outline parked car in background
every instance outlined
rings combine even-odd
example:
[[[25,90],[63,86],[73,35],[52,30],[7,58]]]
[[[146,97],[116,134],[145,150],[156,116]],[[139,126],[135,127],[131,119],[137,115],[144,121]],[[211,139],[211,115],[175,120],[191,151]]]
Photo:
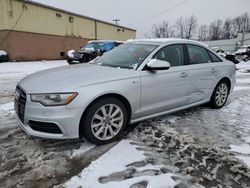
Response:
[[[181,39],[143,39],[128,41],[105,54],[91,63],[50,69],[29,75],[18,83],[15,94],[15,109],[21,128],[27,133],[34,136],[55,139],[70,139],[84,137],[94,144],[106,144],[118,138],[129,124],[203,104],[209,102],[213,108],[221,108],[226,103],[228,96],[233,90],[235,82],[235,72],[236,68],[233,63],[222,58],[202,44],[194,41]]]
[[[100,56],[104,53],[118,46],[124,42],[119,41],[107,40],[96,40],[94,41],[90,41],[85,45],[78,50],[72,50],[68,51],[67,58],[68,63],[70,64],[74,64],[85,63],[90,61],[94,59],[98,56]]]
[[[245,45],[243,46],[238,50],[235,52],[237,58],[241,59],[246,62],[247,61],[250,59],[250,45]]]
[[[239,62],[239,61],[236,57],[236,55],[228,52],[226,52],[217,47],[213,47],[210,49],[212,49],[218,54],[222,57],[228,60],[233,62],[234,64],[238,64]]]
[[[7,62],[8,60],[8,56],[7,52],[6,52],[2,50],[0,50],[0,62]]]

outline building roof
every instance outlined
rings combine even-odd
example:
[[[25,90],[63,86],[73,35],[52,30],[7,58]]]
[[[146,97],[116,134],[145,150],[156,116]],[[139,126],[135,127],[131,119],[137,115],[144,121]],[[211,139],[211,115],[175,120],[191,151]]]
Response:
[[[114,26],[119,27],[130,30],[135,31],[137,30],[135,29],[134,29],[120,25],[117,25],[112,23],[97,19],[83,15],[69,11],[55,7],[47,5],[37,2],[30,0],[18,0],[29,4],[31,4],[36,5],[42,7],[49,9],[50,9],[61,12],[76,16],[89,19],[103,23]]]

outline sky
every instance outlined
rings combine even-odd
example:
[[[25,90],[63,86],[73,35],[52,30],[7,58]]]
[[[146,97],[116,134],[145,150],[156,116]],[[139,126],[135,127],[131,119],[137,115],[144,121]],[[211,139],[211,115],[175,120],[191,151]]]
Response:
[[[137,30],[137,38],[143,38],[151,32],[153,24],[159,24],[165,20],[173,24],[180,17],[188,17],[193,14],[198,20],[198,24],[208,24],[217,19],[224,20],[229,17],[233,18],[246,12],[250,15],[250,0],[32,0],[34,1],[70,11],[73,12],[105,21],[110,22],[114,19],[120,19],[120,25],[132,28]]]

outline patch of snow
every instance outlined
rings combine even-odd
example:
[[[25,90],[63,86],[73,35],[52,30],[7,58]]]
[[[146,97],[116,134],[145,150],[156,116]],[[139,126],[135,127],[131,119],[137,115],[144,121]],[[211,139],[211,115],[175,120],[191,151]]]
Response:
[[[234,89],[234,91],[249,90],[250,88],[250,87],[242,86],[235,86]]]
[[[250,83],[250,78],[246,79],[237,79],[237,83]]]
[[[0,66],[0,77],[16,77],[19,75],[24,76],[38,71],[56,67],[63,66],[67,65],[67,62],[63,60],[60,60],[56,61],[39,61],[21,62],[15,62],[1,63]]]
[[[72,157],[79,156],[90,150],[96,146],[97,145],[95,145],[91,143],[86,140],[80,145],[80,148],[78,149],[73,150]]]
[[[245,142],[249,143],[250,145],[250,136],[245,138],[244,137]]]
[[[167,115],[159,117],[161,120],[171,122],[169,123],[173,123],[177,121],[178,119],[178,117],[176,116],[170,115]]]
[[[71,50],[69,50],[67,54],[69,57],[73,58],[74,57],[73,53],[76,51],[73,49]]]
[[[0,107],[0,111],[8,112],[13,113],[14,113],[14,102],[8,102],[10,103],[1,104]]]
[[[64,187],[80,187],[80,186],[88,188],[93,188],[91,187],[100,188],[98,187],[105,188],[117,188],[115,187],[124,188],[130,187],[134,184],[143,181],[149,182],[147,188],[151,188],[166,187],[167,184],[169,188],[176,186],[174,185],[178,184],[170,176],[174,174],[163,174],[156,176],[148,176],[146,175],[123,180],[124,181],[112,181],[105,183],[101,183],[97,180],[102,177],[106,177],[113,173],[123,171],[130,168],[126,166],[134,162],[141,161],[145,160],[145,156],[144,156],[142,151],[138,151],[135,146],[131,145],[129,140],[123,140],[119,143],[109,151],[103,155],[98,159],[94,161],[78,175],[73,177],[67,182],[65,183]]]
[[[250,157],[246,156],[236,156],[236,159],[237,157],[240,161],[241,159],[250,169]]]
[[[243,144],[241,145],[230,145],[231,151],[242,154],[250,154],[250,148],[249,144]]]

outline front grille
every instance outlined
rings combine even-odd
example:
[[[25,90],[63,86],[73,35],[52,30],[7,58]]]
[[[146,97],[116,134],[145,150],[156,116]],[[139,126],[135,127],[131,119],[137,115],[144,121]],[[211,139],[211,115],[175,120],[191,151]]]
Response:
[[[15,98],[15,111],[21,122],[24,123],[25,110],[26,100],[26,94],[23,90],[23,89],[18,86],[16,87]]]
[[[73,55],[75,59],[81,59],[82,58],[82,54],[77,52],[74,52]]]
[[[41,132],[47,133],[62,134],[62,132],[58,126],[54,123],[42,122],[34,121],[30,120],[29,123],[29,125],[33,130]]]

